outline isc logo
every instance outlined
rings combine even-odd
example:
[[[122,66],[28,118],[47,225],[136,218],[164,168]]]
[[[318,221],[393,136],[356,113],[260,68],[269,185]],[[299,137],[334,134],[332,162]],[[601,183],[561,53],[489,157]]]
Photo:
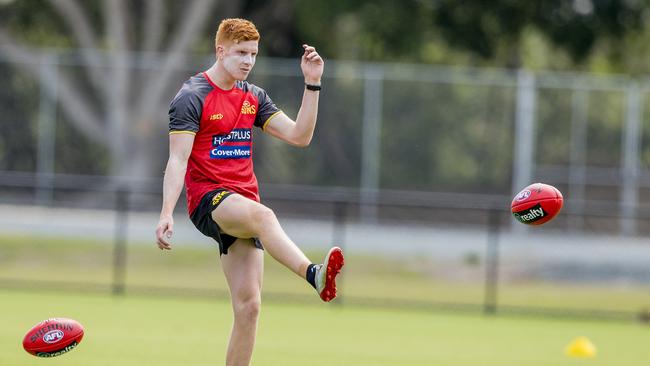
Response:
[[[55,343],[61,340],[64,336],[64,332],[60,330],[54,330],[47,332],[43,337],[43,341],[50,344]]]
[[[217,114],[213,114],[209,116],[209,120],[221,120],[223,117],[223,115],[219,113]]]

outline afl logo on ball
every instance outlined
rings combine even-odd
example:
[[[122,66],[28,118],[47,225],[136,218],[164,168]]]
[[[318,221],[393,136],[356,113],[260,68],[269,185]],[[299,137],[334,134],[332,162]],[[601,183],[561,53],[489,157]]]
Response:
[[[46,343],[50,344],[55,343],[61,340],[64,336],[64,332],[60,330],[54,330],[47,332],[43,337],[43,341]]]
[[[531,191],[529,190],[523,190],[515,197],[515,201],[521,201],[525,200],[530,197],[531,193]]]

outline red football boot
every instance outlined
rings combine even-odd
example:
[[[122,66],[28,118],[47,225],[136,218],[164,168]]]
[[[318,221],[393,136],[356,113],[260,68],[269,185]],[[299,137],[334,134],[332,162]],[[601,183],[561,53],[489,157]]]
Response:
[[[337,289],[335,280],[344,264],[344,259],[342,250],[338,247],[332,247],[325,258],[324,263],[317,268],[315,276],[316,289],[323,301],[328,302],[335,298],[337,295]]]

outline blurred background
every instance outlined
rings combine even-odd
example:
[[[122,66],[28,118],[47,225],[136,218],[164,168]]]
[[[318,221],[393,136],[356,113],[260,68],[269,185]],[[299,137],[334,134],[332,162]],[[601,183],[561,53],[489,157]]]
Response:
[[[227,292],[213,241],[197,232],[188,219],[183,195],[176,210],[175,251],[161,255],[156,246],[154,233],[162,199],[162,176],[168,153],[168,104],[184,80],[214,63],[214,35],[221,18],[240,17],[252,20],[261,32],[260,56],[249,80],[265,89],[287,116],[296,116],[304,87],[299,62],[302,42],[315,45],[326,61],[316,134],[310,148],[296,149],[255,131],[254,161],[264,203],[275,210],[289,235],[316,260],[334,243],[343,247],[349,259],[342,279],[340,305],[433,309],[649,321],[650,313],[650,116],[645,107],[650,100],[650,2],[644,0],[438,1],[308,1],[20,0],[1,0],[0,11],[0,287],[109,292],[119,295],[145,293],[225,297]],[[509,214],[513,194],[535,181],[553,185],[564,193],[565,205],[559,217],[542,227],[527,228]],[[269,260],[264,297],[278,301],[317,302],[310,289]]]

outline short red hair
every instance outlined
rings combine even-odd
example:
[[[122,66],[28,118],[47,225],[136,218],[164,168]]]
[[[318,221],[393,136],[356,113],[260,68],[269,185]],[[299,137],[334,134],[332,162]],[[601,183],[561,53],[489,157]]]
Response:
[[[238,18],[229,18],[221,21],[215,36],[215,47],[218,45],[223,45],[231,42],[238,43],[242,41],[260,41],[260,36],[258,31],[253,23],[247,20]]]

